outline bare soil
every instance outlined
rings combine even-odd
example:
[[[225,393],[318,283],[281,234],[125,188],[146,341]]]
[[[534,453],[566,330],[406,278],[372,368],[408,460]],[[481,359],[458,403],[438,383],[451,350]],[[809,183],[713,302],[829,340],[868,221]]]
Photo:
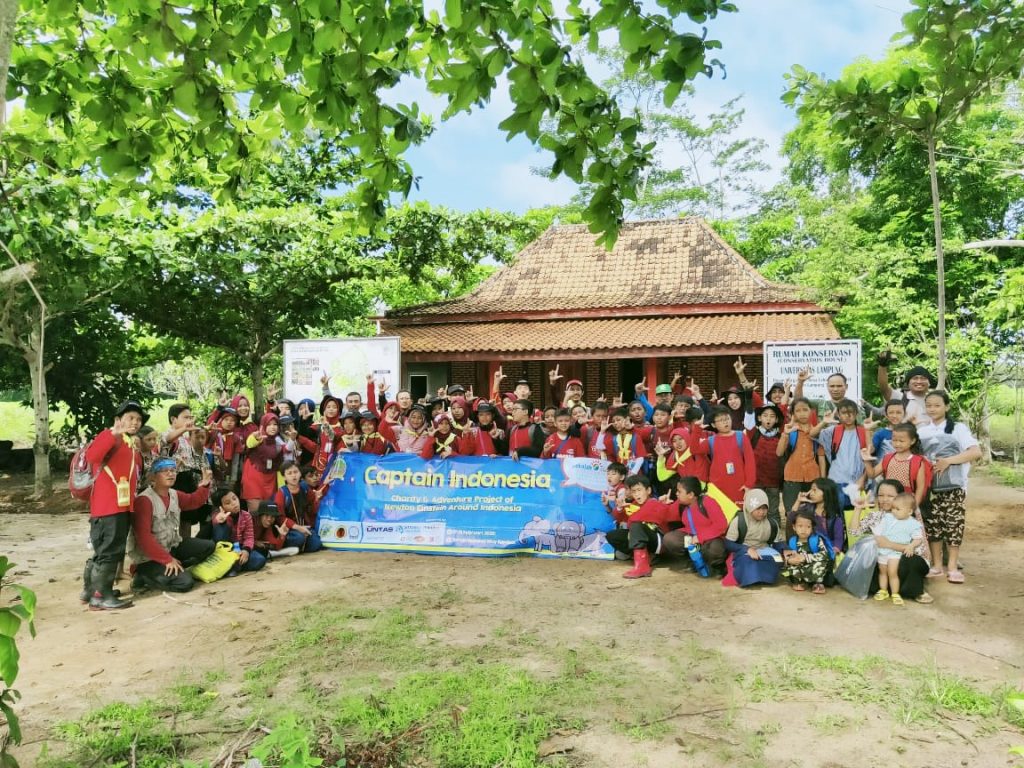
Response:
[[[431,638],[461,649],[482,642],[504,626],[535,639],[508,660],[541,677],[555,671],[554,650],[594,643],[639,674],[664,667],[665,659],[695,641],[720,653],[729,667],[745,673],[773,655],[824,653],[854,657],[876,655],[915,665],[931,663],[988,691],[1000,686],[1024,687],[1024,579],[1024,490],[999,486],[979,472],[972,479],[965,557],[967,584],[933,583],[934,605],[898,607],[859,601],[837,588],[822,598],[780,587],[748,590],[729,589],[668,567],[657,567],[653,578],[625,583],[620,563],[555,560],[452,558],[374,553],[321,553],[273,563],[262,572],[203,586],[186,595],[151,594],[123,612],[91,613],[78,604],[82,564],[87,556],[87,518],[66,504],[27,511],[18,501],[25,478],[0,482],[0,550],[17,564],[14,580],[36,590],[39,600],[38,637],[21,639],[20,709],[26,744],[15,752],[23,766],[31,766],[54,725],[111,702],[157,696],[163,687],[216,670],[235,675],[276,637],[283,637],[295,612],[310,604],[388,607],[411,595],[450,590],[458,600],[424,600],[420,607],[433,629]],[[765,701],[741,707],[735,721],[764,740],[764,763],[783,766],[1012,766],[1007,749],[1024,737],[1006,726],[950,717],[937,727],[903,726],[880,710],[865,711],[836,693],[812,693],[804,700]],[[722,765],[715,744],[733,739],[713,712],[688,716],[708,706],[700,700],[671,700],[653,688],[645,693],[651,712],[666,713],[664,733],[643,739],[616,725],[622,718],[607,701],[579,702],[586,729],[558,736],[562,743],[548,748],[576,766],[633,766]],[[829,715],[847,726],[825,736],[811,724]]]

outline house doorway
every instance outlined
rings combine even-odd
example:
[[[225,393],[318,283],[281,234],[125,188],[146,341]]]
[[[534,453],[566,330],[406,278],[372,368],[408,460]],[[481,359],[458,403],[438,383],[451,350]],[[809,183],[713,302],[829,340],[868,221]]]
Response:
[[[619,370],[620,374],[619,381],[620,389],[624,402],[627,404],[633,400],[635,395],[635,385],[641,382],[645,375],[644,370],[644,361],[641,357],[636,359],[624,359],[619,361]],[[609,393],[609,400],[615,396],[614,393]]]

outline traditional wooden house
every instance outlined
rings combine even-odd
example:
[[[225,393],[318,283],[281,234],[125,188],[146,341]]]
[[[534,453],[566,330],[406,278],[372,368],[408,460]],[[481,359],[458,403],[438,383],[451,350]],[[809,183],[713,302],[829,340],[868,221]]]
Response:
[[[829,312],[801,298],[793,287],[768,281],[700,218],[627,222],[611,252],[595,244],[595,236],[584,226],[554,226],[521,251],[512,264],[499,270],[468,295],[456,299],[390,312],[383,319],[381,333],[400,336],[404,385],[418,398],[448,383],[471,384],[478,395],[488,392],[494,371],[502,365],[508,391],[520,377],[529,380],[538,402],[548,402],[548,371],[557,367],[563,383],[575,377],[583,382],[588,403],[603,392],[610,400],[621,392],[627,397],[644,377],[651,392],[657,383],[667,383],[676,372],[693,377],[706,393],[735,384],[734,361],[740,355],[747,364],[747,376],[760,382],[764,341],[839,339]]]

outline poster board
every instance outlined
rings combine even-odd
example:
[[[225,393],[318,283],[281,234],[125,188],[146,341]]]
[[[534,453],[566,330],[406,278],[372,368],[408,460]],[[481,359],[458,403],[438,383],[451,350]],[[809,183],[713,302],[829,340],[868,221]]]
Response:
[[[842,339],[838,340],[798,341],[768,341],[764,342],[763,381],[764,392],[773,383],[791,381],[795,386],[798,372],[808,366],[813,374],[803,387],[804,396],[812,400],[828,400],[827,378],[837,372],[845,375],[848,382],[847,398],[859,403],[862,397],[862,348],[860,339]]]
[[[324,339],[285,340],[283,348],[284,366],[284,396],[294,402],[308,397],[318,404],[322,397],[321,376],[325,373],[330,377],[329,386],[332,394],[341,397],[352,390],[366,396],[366,376],[370,374],[388,384],[388,393],[393,396],[400,388],[400,338],[393,336],[374,336]]]
[[[330,486],[319,508],[317,529],[327,550],[378,550],[446,555],[495,556],[529,555],[612,560],[613,552],[604,535],[616,525],[604,505],[601,493],[607,490],[607,462],[585,458],[556,459],[463,457],[425,460],[414,454],[397,453],[384,456],[359,453],[336,453],[324,477]]]

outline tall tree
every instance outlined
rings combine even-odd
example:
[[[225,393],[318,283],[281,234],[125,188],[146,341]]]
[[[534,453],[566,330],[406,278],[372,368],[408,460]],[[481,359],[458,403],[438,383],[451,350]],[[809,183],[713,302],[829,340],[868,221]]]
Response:
[[[18,176],[9,176],[0,190],[7,215],[0,217],[0,249],[13,258],[14,251],[22,255],[0,278],[0,344],[21,358],[31,385],[34,416],[35,492],[39,496],[50,492],[49,454],[50,444],[49,420],[50,400],[46,376],[54,364],[54,350],[47,340],[56,324],[67,330],[92,309],[108,313],[110,295],[125,279],[119,260],[105,251],[107,221],[97,213],[104,185],[72,177],[40,176],[23,167]],[[92,373],[85,365],[76,375]]]
[[[842,141],[852,160],[868,164],[889,152],[897,141],[908,137],[918,142],[927,153],[937,279],[938,339],[938,386],[945,386],[947,367],[946,332],[946,283],[941,200],[938,175],[937,148],[948,132],[960,124],[976,101],[1020,76],[1024,59],[1024,8],[1018,0],[914,0],[915,9],[903,16],[905,44],[891,52],[887,59],[874,65],[851,67],[838,80],[828,81],[799,67],[794,67],[785,101],[799,105],[798,112],[812,111],[828,114],[830,130]]]
[[[594,80],[573,46],[586,40],[595,50],[602,33],[616,33],[632,69],[644,69],[673,91],[702,73],[711,75],[717,63],[708,53],[721,45],[702,34],[675,29],[678,21],[702,23],[736,7],[725,0],[670,0],[653,13],[637,0],[603,0],[585,5],[573,0],[559,13],[550,0],[495,4],[446,0],[443,13],[425,9],[420,0],[364,0],[360,2],[283,2],[276,0],[199,0],[177,3],[56,0],[26,0],[17,28],[10,78],[14,98],[24,99],[25,120],[4,138],[32,157],[43,151],[59,155],[58,167],[78,167],[98,161],[105,175],[124,180],[166,181],[161,161],[173,157],[187,162],[211,154],[228,188],[247,173],[247,160],[287,134],[298,135],[309,127],[343,138],[360,159],[359,204],[364,219],[379,218],[391,192],[408,193],[415,177],[404,157],[409,146],[421,140],[431,125],[416,105],[393,101],[394,86],[414,78],[448,100],[443,119],[487,102],[502,76],[508,77],[512,110],[500,127],[510,137],[522,134],[536,144],[545,115],[561,122],[559,142],[548,145],[560,173],[582,182],[584,159],[592,159],[602,170],[591,175],[596,188],[586,218],[608,243],[614,242],[625,198],[630,197],[650,154],[637,137],[636,124]]]
[[[640,126],[639,141],[651,148],[651,162],[641,171],[635,197],[625,206],[628,217],[661,217],[669,215],[691,214],[720,219],[746,207],[760,193],[756,175],[769,169],[762,157],[768,146],[762,139],[738,136],[745,112],[740,105],[741,97],[733,98],[703,119],[697,117],[687,103],[696,91],[688,84],[671,91],[646,70],[633,68],[626,53],[619,48],[603,48],[597,57],[612,73],[600,84]],[[600,174],[601,166],[595,163],[587,163],[584,173],[586,179],[569,205],[576,210],[583,210],[595,191],[591,174]],[[542,137],[540,145],[555,144],[559,141],[559,122],[552,120],[544,123],[548,136]]]

